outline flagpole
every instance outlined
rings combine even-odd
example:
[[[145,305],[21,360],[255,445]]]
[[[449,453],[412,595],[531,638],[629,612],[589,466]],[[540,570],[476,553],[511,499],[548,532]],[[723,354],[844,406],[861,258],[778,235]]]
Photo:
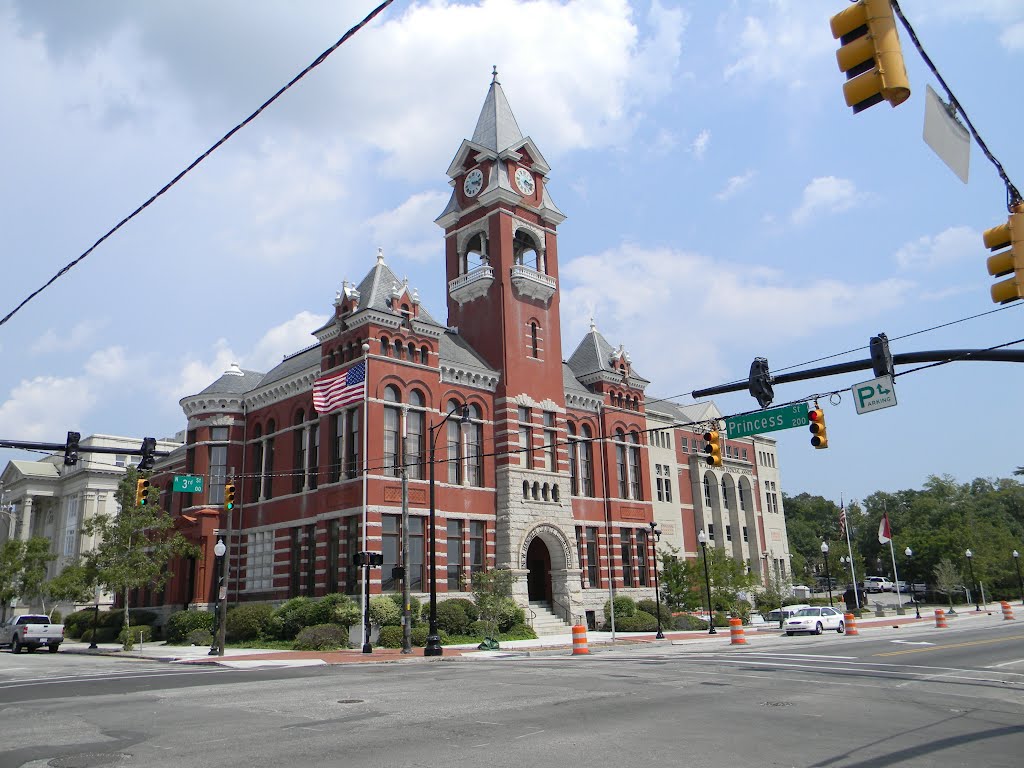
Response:
[[[895,586],[898,600],[897,605],[897,613],[901,615],[904,611],[902,604],[902,598],[899,583],[898,575],[894,553],[892,538],[890,537],[889,542],[893,568]]]
[[[855,604],[858,611],[861,607],[859,600],[859,591],[856,578],[854,561],[852,555],[852,549],[849,530],[850,526],[848,516],[846,515],[843,497],[841,493],[841,509],[843,513],[844,529],[846,536],[851,575],[853,582],[853,587],[855,598]]]

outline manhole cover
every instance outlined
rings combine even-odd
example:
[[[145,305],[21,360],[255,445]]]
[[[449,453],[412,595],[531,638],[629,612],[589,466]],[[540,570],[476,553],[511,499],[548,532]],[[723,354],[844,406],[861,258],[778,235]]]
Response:
[[[355,699],[345,699],[337,701],[340,704],[348,704],[363,703],[363,700]]]
[[[131,759],[131,755],[124,753],[86,753],[84,754],[72,755],[52,759],[46,764],[54,768],[97,768],[103,766],[116,765]]]
[[[778,707],[791,706],[793,702],[781,701],[768,701],[762,703],[762,706]]]

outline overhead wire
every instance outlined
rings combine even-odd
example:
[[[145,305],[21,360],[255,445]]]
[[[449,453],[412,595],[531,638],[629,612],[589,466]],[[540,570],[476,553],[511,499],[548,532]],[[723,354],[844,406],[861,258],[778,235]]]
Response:
[[[154,194],[104,234],[79,256],[64,266],[45,283],[33,291],[5,316],[0,319],[0,326],[4,325],[19,311],[32,300],[85,259],[101,244],[173,187],[186,175],[225,143],[235,134],[259,116],[262,112],[315,68],[321,64],[336,50],[364,27],[395,0],[384,0],[360,21],[273,95],[262,104],[251,114],[231,129]]]

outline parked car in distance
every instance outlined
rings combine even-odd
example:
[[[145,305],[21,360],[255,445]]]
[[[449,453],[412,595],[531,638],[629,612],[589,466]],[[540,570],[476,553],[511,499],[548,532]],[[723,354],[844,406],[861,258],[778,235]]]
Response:
[[[0,645],[10,645],[12,653],[20,653],[22,648],[26,648],[30,653],[40,647],[46,646],[51,653],[57,653],[60,645],[64,638],[64,624],[55,624],[50,622],[50,617],[46,615],[22,614],[14,616],[0,627]]]
[[[895,586],[891,580],[881,576],[869,576],[864,579],[863,587],[866,592],[875,593],[891,591],[895,591]]]
[[[834,630],[841,634],[845,632],[845,625],[843,614],[833,608],[827,607],[808,607],[800,610],[793,616],[786,620],[784,627],[787,636],[791,636],[796,633],[808,633],[821,634],[825,630]]]
[[[801,610],[805,608],[810,608],[809,604],[786,605],[781,609],[775,609],[769,612],[766,619],[769,623],[778,622],[787,619],[796,614]]]

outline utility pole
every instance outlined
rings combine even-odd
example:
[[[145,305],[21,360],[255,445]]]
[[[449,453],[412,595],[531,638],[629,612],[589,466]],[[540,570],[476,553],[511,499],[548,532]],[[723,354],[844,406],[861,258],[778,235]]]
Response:
[[[411,629],[411,612],[410,597],[411,575],[409,564],[409,511],[408,474],[405,460],[407,435],[406,427],[408,408],[403,406],[402,413],[402,435],[401,440],[402,446],[401,461],[402,515],[402,542],[401,563],[402,567],[403,637],[402,654],[412,654]]]
[[[226,510],[226,527],[225,544],[227,548],[221,564],[221,572],[219,576],[218,593],[219,607],[217,644],[218,646],[218,656],[224,656],[226,632],[226,625],[228,582],[230,574],[230,562],[232,554],[233,520],[233,508]],[[231,467],[228,483],[234,484],[235,474],[235,468]]]

